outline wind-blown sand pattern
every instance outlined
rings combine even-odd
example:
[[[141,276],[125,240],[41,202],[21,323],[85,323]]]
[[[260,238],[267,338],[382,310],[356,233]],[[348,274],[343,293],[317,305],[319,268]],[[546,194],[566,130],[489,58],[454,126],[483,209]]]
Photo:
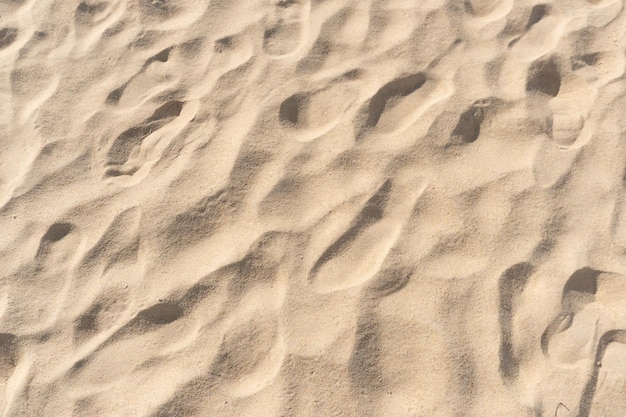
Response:
[[[423,0],[76,0],[1,0],[0,5],[0,416],[190,417],[195,416],[272,417],[302,416],[389,417],[622,417],[626,415],[626,15],[622,0]]]

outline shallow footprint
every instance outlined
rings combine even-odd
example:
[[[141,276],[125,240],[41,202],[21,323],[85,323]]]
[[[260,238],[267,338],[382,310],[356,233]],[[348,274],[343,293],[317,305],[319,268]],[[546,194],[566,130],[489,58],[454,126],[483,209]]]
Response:
[[[555,143],[562,149],[577,149],[588,143],[593,134],[593,125],[586,119],[586,115],[581,115],[579,110],[575,110],[574,103],[583,100],[583,97],[589,97],[589,95],[580,95],[577,97],[567,98],[561,97],[557,97],[549,103],[553,113],[552,118],[552,137]],[[591,94],[592,102],[594,94]]]
[[[382,115],[386,108],[388,103],[391,104],[400,97],[408,96],[423,86],[426,81],[426,74],[420,72],[398,78],[382,86],[371,99],[369,105],[367,119],[365,123],[367,127],[373,127],[378,124]]]
[[[452,132],[449,144],[456,145],[471,143],[477,140],[480,134],[480,129],[489,108],[496,104],[497,99],[493,98],[486,98],[475,101],[465,112],[463,112],[460,116],[457,124]]]
[[[575,271],[564,286],[562,302],[562,311],[546,329],[541,339],[541,347],[545,355],[561,365],[583,365],[572,369],[580,369],[581,375],[587,380],[580,398],[577,416],[581,417],[615,415],[613,405],[616,400],[623,398],[623,394],[614,397],[614,391],[623,393],[626,385],[626,355],[626,349],[621,345],[626,344],[626,332],[623,328],[626,321],[626,307],[623,301],[626,294],[626,277],[620,274],[601,271],[586,267]],[[603,404],[611,404],[610,409],[604,408]]]
[[[286,129],[293,131],[295,139],[301,142],[307,142],[321,136],[337,126],[345,112],[349,109],[356,98],[356,93],[347,85],[339,83],[316,90],[292,95],[281,103],[279,114],[281,123]]]
[[[371,98],[364,127],[365,132],[370,129],[376,133],[381,133],[386,136],[401,133],[415,123],[430,107],[452,95],[454,87],[448,80],[431,79],[424,73],[416,73],[396,79],[386,84]]]
[[[324,293],[346,289],[359,286],[371,280],[380,269],[387,256],[399,237],[405,223],[411,214],[413,206],[425,188],[425,183],[409,184],[397,184],[388,179],[367,202],[348,230],[337,239],[324,251],[310,271],[309,280],[317,292]]]
[[[105,177],[108,177],[117,184],[123,186],[131,186],[141,181],[148,173],[153,165],[159,161],[165,149],[193,118],[197,109],[197,102],[190,102],[168,101],[154,111],[152,116],[142,123],[128,129],[120,134],[113,142],[108,152],[105,167]]]
[[[552,97],[557,96],[561,87],[561,76],[559,68],[556,61],[553,58],[551,59],[537,61],[529,66],[526,84],[526,90],[529,92],[536,91]]]
[[[600,341],[593,374],[583,393],[583,398],[580,406],[579,417],[622,417],[626,408],[626,364],[626,330],[614,330],[605,334]]]
[[[572,335],[585,334],[588,338],[581,343],[591,344],[593,350],[601,335],[626,323],[626,307],[623,301],[626,296],[626,277],[620,274],[594,270],[590,268],[581,268],[572,274],[563,289],[562,308],[561,312],[546,329],[542,337],[542,347],[546,356],[553,356],[557,359],[564,359],[552,353],[566,351],[571,352],[575,344],[571,337],[565,337],[565,332]],[[586,352],[584,356],[593,356],[593,352]],[[578,352],[584,352],[580,344]],[[590,338],[591,332],[596,334]]]
[[[564,363],[574,363],[587,356],[591,355],[589,335],[595,333],[598,318],[595,314],[591,317],[584,318],[590,314],[588,309],[581,319],[579,314],[595,301],[598,285],[598,278],[602,272],[588,268],[581,268],[572,274],[565,285],[562,297],[562,310],[558,317],[550,324],[544,332],[541,343],[544,354]],[[593,340],[595,336],[590,338]]]
[[[542,97],[548,100],[547,102],[549,110],[552,114],[551,121],[551,137],[558,147],[562,149],[572,149],[579,148],[588,142],[592,134],[592,124],[587,120],[596,96],[597,89],[591,85],[582,77],[564,74],[564,65],[554,57],[535,61],[529,66],[526,81],[526,93],[543,101]]]
[[[121,133],[112,144],[108,153],[108,165],[114,166],[107,171],[107,175],[115,176],[134,173],[134,171],[127,173],[117,168],[127,163],[134,150],[141,146],[142,142],[150,135],[163,127],[165,123],[180,115],[184,103],[177,101],[168,101],[163,105],[156,109],[153,115],[142,124],[130,128]]]
[[[269,56],[276,59],[285,58],[293,55],[299,51],[306,41],[309,31],[309,22],[308,22],[311,4],[309,0],[272,0],[272,11],[266,22],[266,29],[264,34],[263,47],[264,52]]]

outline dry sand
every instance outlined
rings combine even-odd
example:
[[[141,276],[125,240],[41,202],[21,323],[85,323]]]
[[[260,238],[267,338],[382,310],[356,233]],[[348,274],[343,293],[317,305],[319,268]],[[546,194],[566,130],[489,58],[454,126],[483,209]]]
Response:
[[[626,12],[622,0],[280,0],[4,0],[0,1],[0,412],[2,416],[203,417],[353,416],[358,417],[622,417],[626,416],[626,88],[625,78]]]

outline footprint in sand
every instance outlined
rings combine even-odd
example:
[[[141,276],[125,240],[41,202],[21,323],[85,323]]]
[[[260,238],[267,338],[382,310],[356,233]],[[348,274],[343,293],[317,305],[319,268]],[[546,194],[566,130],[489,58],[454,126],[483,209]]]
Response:
[[[480,135],[481,125],[487,115],[488,111],[499,102],[496,98],[491,97],[489,98],[481,99],[476,101],[465,111],[460,116],[457,124],[452,132],[449,144],[452,145],[459,145],[471,143],[476,141]]]
[[[532,66],[535,61],[541,61],[556,48],[564,34],[566,23],[566,19],[547,8],[534,8],[530,10],[525,32],[521,36],[512,38],[508,43],[509,54],[502,67],[499,74],[499,87],[508,100],[522,99],[527,92],[528,85],[523,82],[530,70],[532,76]]]
[[[128,162],[132,153],[149,135],[163,127],[168,121],[180,115],[184,103],[177,101],[170,101],[155,110],[154,114],[142,124],[128,129],[121,133],[114,141],[109,149],[107,165],[113,166],[106,171],[108,176],[131,175],[139,168],[135,167],[124,170],[121,167]]]
[[[136,71],[122,83],[110,91],[106,99],[106,104],[112,107],[114,111],[121,112],[135,111],[137,107],[153,102],[164,102],[166,97],[170,100],[181,100],[185,97],[200,97],[212,88],[216,78],[239,66],[248,59],[245,43],[239,42],[235,36],[218,40],[215,44],[203,38],[168,46],[162,49],[153,47],[153,44],[161,41],[167,45],[167,40],[145,34],[136,37],[131,48],[142,54],[144,49],[149,49],[152,53]],[[185,77],[180,76],[180,67],[190,68]],[[188,90],[193,85],[193,93]],[[210,71],[206,72],[210,64]]]
[[[537,154],[533,169],[537,184],[546,188],[552,186],[572,169],[573,164],[582,147],[591,139],[593,131],[597,130],[597,115],[593,114],[597,94],[600,88],[623,74],[626,58],[622,55],[611,52],[589,52],[571,57],[569,61],[559,60],[555,55],[533,62],[529,68],[526,81],[526,91],[532,106],[545,109],[545,113],[551,114],[546,125],[546,132],[551,139],[544,142]]]
[[[448,80],[430,78],[426,73],[419,72],[400,77],[382,86],[370,100],[367,109],[367,117],[359,135],[360,137],[367,132],[389,136],[403,132],[416,122],[429,108],[452,95],[454,87]]]
[[[576,416],[581,417],[622,415],[625,406],[623,393],[626,386],[626,306],[624,302],[626,295],[626,277],[620,274],[600,271],[589,268],[583,268],[573,273],[566,284],[563,291],[561,312],[546,329],[541,339],[541,346],[545,356],[563,366],[580,365],[589,375],[583,388]]]
[[[320,88],[295,94],[286,99],[280,104],[279,117],[282,127],[291,132],[296,140],[302,142],[307,142],[323,135],[334,128],[351,108],[357,97],[356,89],[351,86],[350,82],[346,82],[346,77],[341,77]]]
[[[413,206],[425,188],[425,183],[409,184],[402,184],[397,181],[387,180],[365,204],[348,229],[331,244],[324,251],[313,266],[309,274],[309,281],[315,290],[321,293],[326,293],[359,286],[371,280],[381,268],[388,254],[400,236],[405,223],[411,215]]]
[[[592,113],[598,90],[612,80],[622,75],[624,71],[624,58],[622,54],[602,50],[608,40],[600,36],[592,42],[586,42],[582,35],[578,42],[585,44],[584,53],[572,57],[567,62],[557,54],[548,55],[555,51],[567,28],[564,24],[563,16],[559,16],[555,8],[536,5],[532,10],[526,33],[511,43],[510,47],[512,59],[508,60],[501,74],[502,84],[515,85],[514,79],[521,79],[522,73],[526,73],[525,91],[528,99],[537,100],[539,105],[546,105],[551,116],[550,120],[549,135],[560,150],[578,149],[588,143],[596,129]],[[510,88],[509,92],[515,94],[516,88]],[[593,6],[589,12],[592,20]]]
[[[271,11],[266,18],[263,46],[263,51],[272,58],[277,59],[287,58],[296,54],[306,42],[309,32],[309,17],[311,5],[309,0],[272,0]]]
[[[160,159],[163,152],[177,134],[181,132],[194,117],[197,107],[195,102],[187,103],[171,99],[163,104],[154,111],[153,115],[140,124],[132,127],[119,134],[109,148],[105,165],[105,177],[110,178],[120,185],[127,186],[132,185],[142,180],[147,174],[152,166]]]
[[[621,417],[626,409],[626,364],[626,330],[615,330],[607,332],[600,340],[596,356],[596,365],[593,373],[585,389],[579,415],[581,417]]]
[[[550,59],[537,61],[531,64],[528,71],[526,86],[526,90],[529,92],[535,91],[551,97],[556,97],[561,87],[561,76],[558,64],[554,58],[548,58]]]
[[[141,70],[129,79],[126,83],[110,92],[105,102],[110,105],[128,109],[136,107],[175,85],[178,79],[171,65],[168,65],[174,47],[168,47],[146,60]]]
[[[541,103],[547,103],[548,111],[552,114],[551,119],[550,135],[555,144],[561,149],[566,150],[579,148],[586,144],[591,138],[593,125],[588,119],[598,90],[590,85],[581,77],[571,74],[567,64],[560,61],[555,55],[547,58],[535,61],[529,66],[526,81],[526,92],[531,100],[537,100]]]

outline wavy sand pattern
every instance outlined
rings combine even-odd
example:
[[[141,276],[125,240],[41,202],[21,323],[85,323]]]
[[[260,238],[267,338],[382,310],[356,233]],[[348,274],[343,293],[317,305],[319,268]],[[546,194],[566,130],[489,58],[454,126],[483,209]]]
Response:
[[[1,0],[0,11],[0,416],[192,417],[197,416],[277,417],[321,416],[372,417],[624,417],[626,411],[626,11],[622,0],[424,0]]]

